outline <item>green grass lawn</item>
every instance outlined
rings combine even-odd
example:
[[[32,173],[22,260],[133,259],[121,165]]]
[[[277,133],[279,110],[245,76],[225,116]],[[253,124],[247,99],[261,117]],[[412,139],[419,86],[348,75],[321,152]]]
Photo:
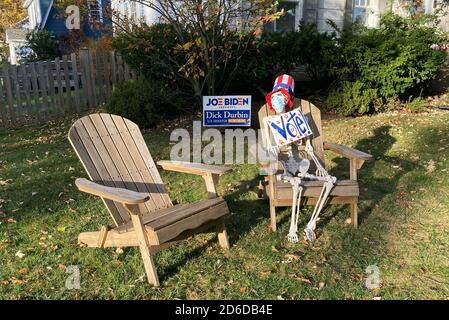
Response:
[[[0,276],[0,298],[7,299],[209,299],[397,299],[422,298],[449,298],[449,113],[442,110],[419,114],[392,113],[354,118],[328,120],[323,123],[326,140],[345,144],[373,154],[376,161],[366,164],[359,173],[361,187],[360,226],[356,231],[348,224],[349,210],[344,206],[331,206],[326,209],[317,227],[318,240],[312,246],[304,242],[289,244],[286,240],[289,224],[290,208],[278,209],[279,229],[277,233],[269,232],[268,203],[257,198],[256,188],[259,178],[257,165],[240,165],[220,180],[219,192],[224,195],[232,214],[226,221],[232,247],[227,253],[222,251],[213,234],[202,235],[157,254],[156,259],[162,288],[150,288],[144,278],[144,271],[138,249],[90,249],[77,247],[77,235],[84,231],[97,231],[101,225],[110,223],[109,215],[100,200],[77,191],[73,179],[87,176],[70,146],[66,136],[71,121],[53,122],[46,125],[0,131]],[[205,186],[199,177],[162,171],[162,177],[168,187],[171,197],[179,202],[191,202],[206,198]],[[144,135],[155,160],[167,159],[170,151],[169,132],[152,130]],[[340,178],[348,178],[348,161],[328,153],[327,166]],[[381,289],[368,290],[365,286],[366,267],[374,264],[380,269]],[[80,267],[81,286],[79,290],[66,290],[67,267],[75,264]],[[309,218],[310,208],[300,218],[301,231]]]

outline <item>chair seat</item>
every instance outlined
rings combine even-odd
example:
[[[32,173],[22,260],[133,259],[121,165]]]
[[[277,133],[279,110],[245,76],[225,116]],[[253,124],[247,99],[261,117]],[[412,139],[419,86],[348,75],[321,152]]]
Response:
[[[212,199],[204,200],[196,203],[182,204],[177,205],[151,213],[143,215],[143,223],[150,235],[157,244],[161,244],[175,238],[185,231],[197,228],[208,222],[220,219],[229,213],[229,210],[226,203],[222,197],[218,197]],[[125,224],[116,228],[115,231],[120,233],[133,231],[132,221]]]
[[[359,186],[357,181],[353,180],[338,180],[331,192],[330,196],[335,197],[359,197]],[[324,182],[320,181],[304,181],[303,186],[304,188],[303,193],[303,197],[317,198],[320,194],[323,187]],[[291,184],[287,182],[281,181],[277,181],[274,183],[275,187],[275,199],[280,199],[284,200],[288,199],[292,199],[293,195]],[[271,185],[267,184],[267,194],[270,195],[270,186]]]

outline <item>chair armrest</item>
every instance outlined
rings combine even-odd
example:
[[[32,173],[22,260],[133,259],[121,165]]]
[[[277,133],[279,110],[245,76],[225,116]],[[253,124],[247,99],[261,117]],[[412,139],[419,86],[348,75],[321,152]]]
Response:
[[[324,149],[326,150],[330,150],[345,157],[349,159],[356,159],[365,161],[369,161],[373,159],[373,156],[364,152],[336,143],[324,142]]]
[[[83,178],[78,178],[80,179],[76,179],[75,183],[77,187],[80,191],[84,192],[107,199],[119,202],[125,204],[135,204],[144,203],[150,199],[149,193],[143,193],[137,192],[130,190],[119,188],[104,186]]]
[[[221,175],[232,169],[226,167],[218,166],[199,163],[186,162],[180,161],[175,161],[161,160],[156,163],[165,170],[180,172],[193,174],[198,175],[203,175],[212,174]]]

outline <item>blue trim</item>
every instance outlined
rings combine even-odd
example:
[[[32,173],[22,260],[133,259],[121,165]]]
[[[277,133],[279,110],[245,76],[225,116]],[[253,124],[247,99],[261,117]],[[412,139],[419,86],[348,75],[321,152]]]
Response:
[[[288,84],[282,83],[280,83],[274,86],[272,91],[275,91],[281,88],[283,88],[287,90],[289,92],[290,96],[293,96],[294,92],[292,88]]]

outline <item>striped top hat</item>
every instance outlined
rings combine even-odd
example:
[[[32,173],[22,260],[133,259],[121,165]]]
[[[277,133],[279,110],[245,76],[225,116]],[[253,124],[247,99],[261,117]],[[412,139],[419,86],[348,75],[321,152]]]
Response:
[[[282,74],[276,78],[273,88],[271,92],[267,94],[266,98],[266,102],[270,108],[274,111],[271,101],[272,95],[278,92],[283,94],[286,101],[286,106],[289,110],[293,105],[294,91],[294,80],[292,76],[286,74]]]

